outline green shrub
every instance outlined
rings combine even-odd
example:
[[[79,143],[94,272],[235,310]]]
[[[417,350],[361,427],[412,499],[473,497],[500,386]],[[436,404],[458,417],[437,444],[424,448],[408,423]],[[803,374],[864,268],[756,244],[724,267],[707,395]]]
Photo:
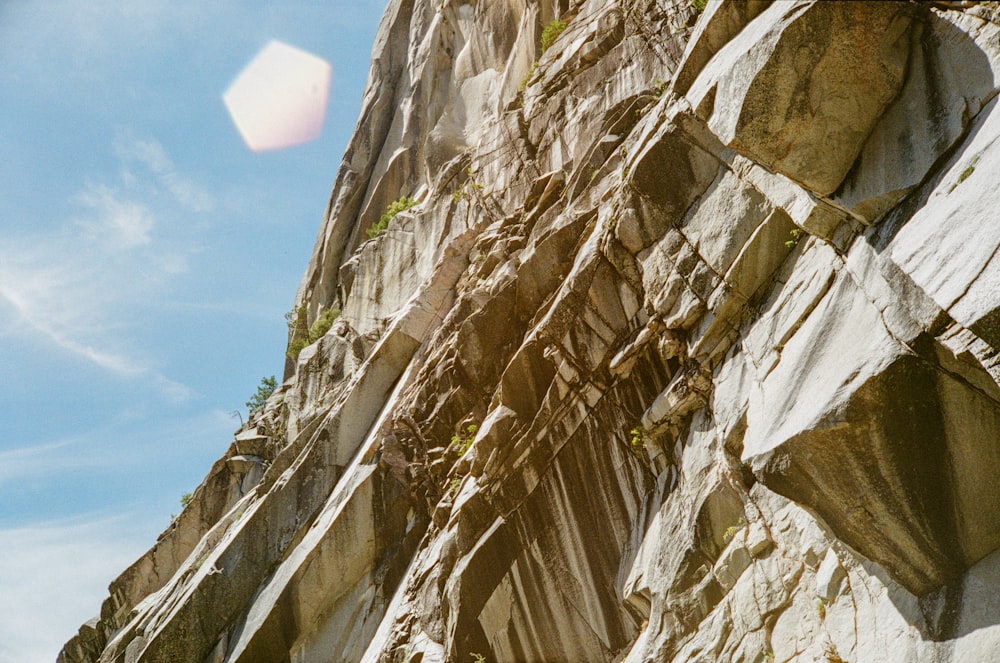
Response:
[[[480,191],[485,187],[475,181],[475,176],[471,166],[466,169],[467,179],[459,188],[452,193],[453,201],[456,203],[463,199],[468,198],[475,193]]]
[[[300,355],[301,350],[322,338],[329,331],[334,321],[340,316],[340,309],[330,308],[326,310],[309,327],[307,316],[307,310],[305,306],[294,309],[285,315],[289,330],[290,341],[285,355],[294,360]]]
[[[641,459],[643,456],[643,452],[646,448],[648,437],[648,432],[640,425],[639,425],[630,430],[630,449],[635,457]]]
[[[388,222],[381,220],[373,224],[366,231],[370,239],[374,238],[386,230],[388,226]]]
[[[300,353],[309,343],[306,338],[299,338],[294,340],[290,343],[286,352],[286,356],[292,359],[296,359]]]
[[[292,359],[297,359],[299,353],[308,343],[309,329],[307,315],[307,310],[305,306],[300,306],[285,314],[285,319],[289,329],[289,334],[290,342],[285,355]]]
[[[566,23],[557,19],[549,23],[544,29],[541,36],[541,48],[543,54],[551,46],[558,37],[566,28]]]
[[[255,394],[245,404],[251,413],[262,407],[275,390],[278,384],[274,375],[268,377],[262,378]]]
[[[285,319],[290,331],[294,333],[304,333],[308,331],[307,320],[307,310],[305,306],[300,306],[293,309],[284,315]]]
[[[404,196],[390,204],[390,205],[377,223],[372,224],[367,230],[368,238],[374,238],[386,230],[390,222],[396,215],[413,207],[418,204],[412,197]]]
[[[329,308],[321,314],[308,330],[308,343],[310,344],[315,342],[324,336],[330,329],[333,323],[340,316],[340,310],[336,308]]]
[[[182,508],[187,506],[190,502],[192,498],[192,493],[188,492],[181,496],[180,501]]]
[[[464,431],[460,431],[451,437],[451,445],[459,451],[460,455],[464,455],[470,447],[478,430],[478,425],[474,424],[469,424]]]
[[[692,0],[692,4],[699,14],[706,8],[707,4],[707,0]]]

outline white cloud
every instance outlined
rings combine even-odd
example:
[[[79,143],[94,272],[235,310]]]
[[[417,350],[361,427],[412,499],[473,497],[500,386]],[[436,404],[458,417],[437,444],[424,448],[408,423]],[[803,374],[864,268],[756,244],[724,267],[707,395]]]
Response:
[[[124,571],[156,541],[156,537],[169,522],[167,509],[178,506],[174,499],[158,513],[149,506],[147,488],[122,485],[119,500],[143,506],[143,512],[86,514],[75,518],[50,521],[0,529],[0,663],[52,663],[63,644],[77,632],[79,626],[99,612],[110,582]],[[148,427],[148,411],[122,411],[112,423],[65,438],[31,447],[0,452],[0,492],[16,494],[18,482],[34,483],[46,476],[45,485],[72,484],[82,467],[93,474],[95,470],[113,468],[120,478],[128,468],[144,468],[166,444],[173,445],[175,461],[182,456],[209,456],[197,465],[208,468],[215,451],[222,454],[236,424],[226,412],[214,409],[171,420],[165,426]],[[15,516],[0,506],[0,517]],[[64,496],[73,494],[64,487]]]
[[[73,252],[71,247],[43,241],[41,245],[49,250],[11,243],[0,246],[0,298],[5,299],[17,313],[20,326],[33,338],[42,338],[69,352],[112,372],[127,376],[134,376],[147,370],[144,361],[111,349],[118,344],[108,332],[114,321],[108,318],[115,296],[114,271],[98,252]]]
[[[154,175],[159,185],[163,187],[181,207],[194,212],[211,212],[217,206],[214,198],[206,189],[177,170],[161,143],[153,138],[140,139],[133,137],[121,136],[115,142],[115,152],[126,168],[136,161]],[[127,171],[126,180],[134,180],[135,176],[131,171]]]
[[[157,361],[142,338],[159,313],[153,303],[172,294],[176,278],[188,271],[189,256],[199,249],[183,225],[197,212],[212,209],[215,201],[199,186],[178,171],[160,142],[151,139],[118,139],[113,147],[127,176],[117,181],[90,182],[65,202],[62,222],[44,230],[12,229],[6,237],[0,235],[0,303],[6,303],[16,316],[0,329],[2,335],[18,334],[20,342],[36,343],[39,339],[121,377],[147,379],[172,402],[179,403],[191,398],[191,389],[153,370]]]
[[[145,57],[161,57],[176,42],[190,37],[193,27],[219,14],[212,3],[170,0],[147,0],[125,3],[115,0],[95,0],[88,2],[73,0],[47,0],[43,3],[23,2],[3,2],[0,7],[0,61],[21,65],[16,71],[35,85],[49,89],[54,94],[60,94],[60,88],[77,84],[107,83],[110,79],[126,76],[135,67],[142,66]],[[54,64],[69,75],[58,79],[50,76]]]
[[[0,660],[23,663],[52,663],[64,642],[75,634],[81,624],[98,613],[109,583],[149,547],[155,536],[140,519],[127,516],[117,516],[58,522],[0,530],[0,597]]]
[[[50,443],[0,452],[0,493],[17,497],[42,485],[49,496],[37,499],[41,502],[60,500],[62,505],[39,506],[40,513],[73,510],[74,494],[87,492],[102,475],[116,483],[116,502],[133,504],[128,513],[86,513],[76,517],[25,523],[16,506],[0,507],[0,522],[17,522],[0,529],[0,659],[4,663],[52,663],[62,645],[76,633],[81,624],[99,613],[109,583],[126,569],[156,541],[157,534],[169,524],[168,512],[177,508],[176,498],[195,484],[189,480],[165,492],[175,495],[165,505],[161,496],[165,489],[130,481],[130,477],[143,475],[153,457],[159,459],[160,470],[169,474],[182,457],[199,457],[198,466],[207,468],[212,458],[202,458],[210,448],[220,452],[236,424],[219,410],[208,410],[149,429],[147,412],[123,412],[110,424]],[[167,444],[174,446],[172,454],[161,453]]]
[[[59,452],[75,442],[71,439],[34,446],[0,451],[0,487],[9,480],[35,476],[42,474],[57,472],[63,469],[52,463],[54,459],[63,455]]]
[[[72,199],[76,204],[95,213],[96,217],[77,221],[85,231],[89,240],[96,243],[106,243],[112,250],[127,249],[150,244],[152,240],[151,235],[155,222],[152,212],[143,204],[123,198],[107,186],[101,185],[92,185]]]
[[[154,377],[154,382],[166,399],[173,404],[179,404],[189,401],[194,395],[194,391],[189,387],[183,384],[169,379],[157,373]]]
[[[121,437],[123,428],[121,422],[129,420],[129,412],[123,412],[112,422],[94,429],[82,431],[66,437],[43,443],[0,451],[0,487],[45,477],[69,477],[83,469],[90,471],[124,465],[133,460],[111,441]]]
[[[110,421],[91,429],[78,431],[65,437],[28,446],[0,450],[0,489],[16,489],[18,484],[42,478],[59,482],[65,480],[69,481],[82,470],[87,470],[89,477],[103,471],[124,471],[131,467],[146,464],[150,456],[168,445],[175,451],[183,446],[187,452],[213,450],[222,451],[235,424],[229,413],[213,409],[174,419],[165,424],[149,427],[152,405],[122,410]],[[193,395],[188,387],[158,376],[153,380],[168,400],[188,400]]]

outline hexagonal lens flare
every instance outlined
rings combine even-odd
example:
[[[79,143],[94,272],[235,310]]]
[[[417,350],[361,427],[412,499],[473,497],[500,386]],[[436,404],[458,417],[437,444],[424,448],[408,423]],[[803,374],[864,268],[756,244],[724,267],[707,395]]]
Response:
[[[325,60],[307,52],[278,41],[270,41],[240,73],[223,95],[223,100],[234,123],[248,147],[255,152],[280,149],[314,140],[320,136],[325,116],[333,67]]]

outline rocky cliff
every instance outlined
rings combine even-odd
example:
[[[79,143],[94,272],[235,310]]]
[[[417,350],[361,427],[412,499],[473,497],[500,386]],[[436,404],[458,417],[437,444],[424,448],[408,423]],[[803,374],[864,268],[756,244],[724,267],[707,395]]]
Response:
[[[689,0],[392,0],[380,25],[361,113],[296,301],[309,324],[333,307],[342,311],[328,332],[312,344],[294,324],[290,341],[305,348],[287,365],[284,383],[243,429],[154,547],[113,583],[98,620],[86,624],[60,655],[61,662],[690,661],[966,662],[1000,660],[1000,141],[1000,21],[995,3],[712,0],[702,9]],[[365,231],[403,196],[417,201],[371,239]]]

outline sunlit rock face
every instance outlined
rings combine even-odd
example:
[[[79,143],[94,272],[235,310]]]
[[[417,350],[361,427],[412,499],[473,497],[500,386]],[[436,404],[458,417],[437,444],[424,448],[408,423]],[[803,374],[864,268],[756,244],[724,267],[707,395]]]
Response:
[[[115,582],[100,615],[67,644],[60,661],[581,661],[887,661],[994,661],[1000,653],[1000,296],[1000,114],[997,110],[1000,28],[992,3],[710,1],[702,12],[684,0],[533,1],[393,0],[378,31],[364,103],[296,302],[314,320],[331,307],[343,311],[328,333],[287,362],[285,383],[242,431],[156,546]],[[418,201],[372,239],[366,232],[394,201],[407,196]],[[544,52],[540,35],[557,18],[567,25]]]

